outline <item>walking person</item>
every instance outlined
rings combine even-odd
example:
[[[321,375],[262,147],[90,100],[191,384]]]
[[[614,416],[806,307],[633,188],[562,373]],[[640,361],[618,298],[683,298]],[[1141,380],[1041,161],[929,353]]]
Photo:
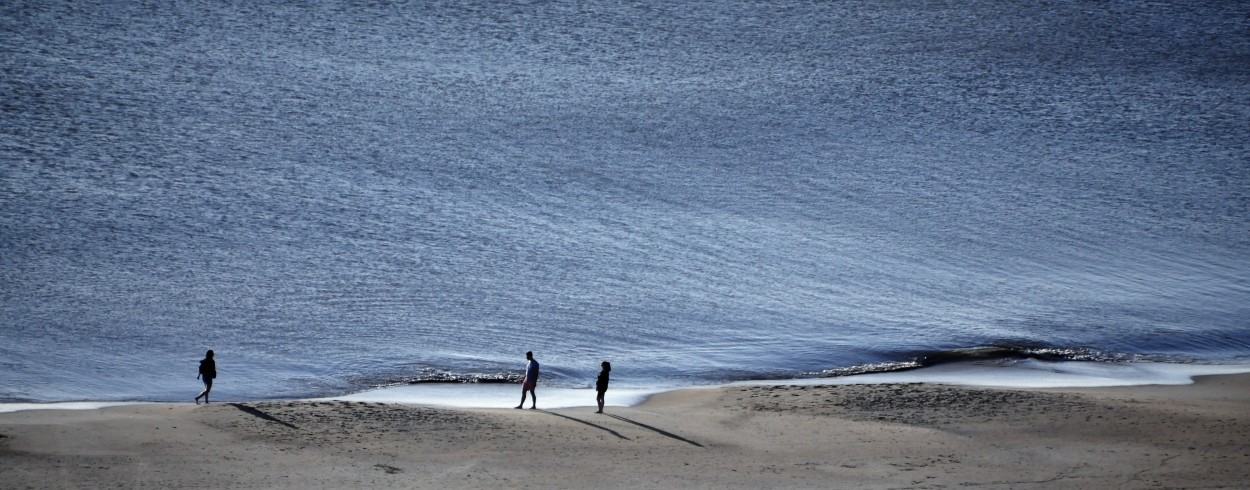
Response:
[[[527,392],[531,397],[532,402],[531,409],[536,409],[536,397],[535,388],[540,375],[540,369],[539,364],[533,357],[532,351],[526,353],[527,362],[526,373],[525,377],[522,383],[522,396],[521,403],[514,408],[519,409],[523,408]]]
[[[209,403],[209,395],[211,391],[213,382],[217,374],[215,368],[214,353],[211,349],[207,351],[204,359],[200,361],[198,378],[204,383],[205,389],[195,399],[198,406],[200,398],[204,398],[205,403]]]
[[[596,400],[598,407],[598,411],[595,413],[603,413],[605,401],[605,394],[608,388],[609,380],[609,374],[611,370],[611,364],[607,361],[603,361],[601,364],[602,369],[598,376],[596,383],[596,389],[597,395]]]

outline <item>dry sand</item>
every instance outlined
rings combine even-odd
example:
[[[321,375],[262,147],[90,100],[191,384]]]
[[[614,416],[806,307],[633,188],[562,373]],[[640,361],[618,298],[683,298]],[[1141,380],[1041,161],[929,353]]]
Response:
[[[930,385],[769,386],[687,390],[662,394],[635,408],[609,408],[607,414],[595,414],[592,407],[551,410],[440,409],[408,405],[346,402],[298,402],[196,405],[135,405],[83,411],[34,411],[0,414],[0,488],[155,488],[282,487],[303,488],[392,487],[415,488],[949,488],[1247,488],[1250,484],[1250,375],[1202,377],[1195,385],[1056,390],[989,389]]]

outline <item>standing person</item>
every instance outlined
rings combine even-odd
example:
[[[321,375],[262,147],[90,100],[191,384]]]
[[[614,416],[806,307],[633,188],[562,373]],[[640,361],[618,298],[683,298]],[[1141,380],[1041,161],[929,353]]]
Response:
[[[598,411],[595,413],[603,413],[605,401],[605,394],[608,388],[609,380],[609,374],[611,370],[611,364],[607,361],[601,362],[602,370],[599,374],[596,383],[596,387],[597,395],[596,399],[598,407]]]
[[[518,409],[522,408],[528,392],[532,400],[531,410],[536,408],[536,397],[535,388],[540,375],[539,363],[534,359],[532,351],[526,353],[527,362],[526,375],[522,383],[522,396],[521,403],[514,408]]]
[[[205,403],[209,403],[209,396],[213,382],[217,374],[215,368],[214,353],[211,349],[207,351],[204,359],[200,361],[198,379],[202,380],[206,388],[195,399],[197,406],[199,403],[199,399],[204,397]]]

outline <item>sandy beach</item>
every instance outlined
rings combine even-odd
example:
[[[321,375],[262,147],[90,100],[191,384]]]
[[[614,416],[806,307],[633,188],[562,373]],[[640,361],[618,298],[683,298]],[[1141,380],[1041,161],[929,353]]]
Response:
[[[0,486],[7,488],[343,488],[347,487],[462,488],[1243,488],[1250,479],[1250,375],[1204,376],[1193,385],[1070,389],[999,389],[920,384],[817,386],[756,386],[682,390],[658,395],[637,407],[610,407],[604,415],[589,407],[547,410],[447,409],[410,405],[349,402],[300,402],[130,405],[91,410],[39,410],[0,414]]]

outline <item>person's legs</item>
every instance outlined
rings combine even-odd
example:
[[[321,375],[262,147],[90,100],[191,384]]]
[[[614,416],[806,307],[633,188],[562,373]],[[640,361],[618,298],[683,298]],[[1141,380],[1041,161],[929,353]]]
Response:
[[[598,411],[595,413],[603,413],[604,405],[605,402],[604,399],[605,392],[598,390],[596,400],[598,407]]]
[[[205,385],[205,390],[200,393],[195,399],[198,406],[199,402],[199,398],[205,398],[205,403],[209,403],[209,395],[211,391],[212,383],[212,379],[207,379],[203,381]]]
[[[521,403],[518,406],[514,407],[518,409],[523,408],[527,393],[527,391],[532,401],[531,409],[535,408],[536,402],[536,395],[535,390],[537,382],[531,381],[527,378],[527,380],[523,382]]]

